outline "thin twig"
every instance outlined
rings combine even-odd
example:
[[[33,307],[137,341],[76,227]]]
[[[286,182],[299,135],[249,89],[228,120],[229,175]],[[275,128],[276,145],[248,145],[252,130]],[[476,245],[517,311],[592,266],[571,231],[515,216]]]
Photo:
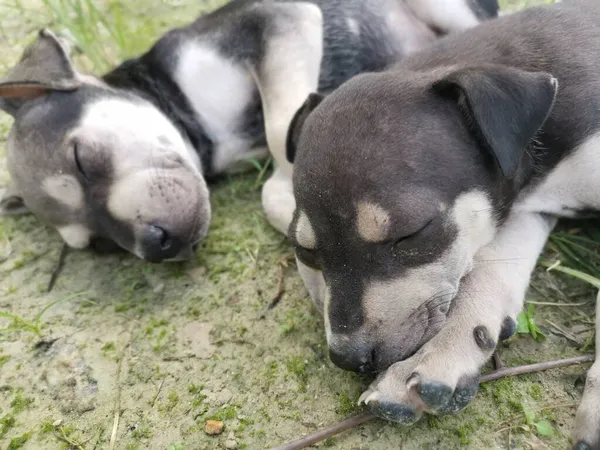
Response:
[[[525,303],[530,304],[532,304],[538,306],[544,306],[565,307],[576,307],[588,305],[591,303],[589,302],[570,303],[564,302],[542,302],[526,300]]]
[[[115,401],[113,425],[110,439],[109,450],[114,450],[116,444],[117,434],[119,424],[120,416],[120,407],[121,389],[120,378],[123,360],[125,356],[125,353],[128,348],[131,341],[129,341],[124,347],[119,357],[119,360],[117,365],[116,380],[116,387],[117,389]]]
[[[354,428],[378,418],[370,412],[364,412],[346,419],[328,428],[321,430],[314,434],[271,449],[272,450],[301,450],[342,432]],[[480,383],[484,383],[494,381],[503,378],[529,373],[533,373],[568,366],[594,362],[594,355],[582,356],[527,365],[509,368],[505,368],[480,376]]]
[[[278,281],[276,291],[276,293],[271,301],[265,311],[261,314],[260,319],[266,318],[266,313],[274,308],[279,303],[285,292],[284,285],[285,274],[285,270],[287,266],[287,262],[283,258],[279,263],[279,268],[280,268]]]
[[[68,244],[63,244],[56,266],[51,275],[47,288],[47,292],[50,292],[53,288],[57,279],[61,272],[64,266],[65,260],[69,250]]]
[[[79,450],[85,450],[84,446],[81,443],[74,439],[68,436],[65,432],[63,427],[59,426],[55,428],[55,436],[58,440],[63,442],[67,444],[69,444],[70,448],[75,448]]]
[[[151,403],[151,406],[153,409],[162,389],[164,383],[166,379],[166,377],[164,377],[161,381],[158,388],[157,392],[153,399]]]

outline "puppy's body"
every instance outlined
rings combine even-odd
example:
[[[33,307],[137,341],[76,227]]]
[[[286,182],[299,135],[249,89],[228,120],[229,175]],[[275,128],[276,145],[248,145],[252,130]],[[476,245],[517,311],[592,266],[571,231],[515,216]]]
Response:
[[[468,28],[497,13],[496,0],[450,0],[436,1],[398,0],[333,0],[287,1],[234,0],[188,26],[165,33],[147,53],[124,63],[100,79],[77,73],[64,49],[50,32],[45,32],[25,51],[23,58],[0,83],[0,107],[16,117],[8,143],[9,169],[14,186],[0,203],[0,214],[23,212],[23,205],[56,229],[68,245],[82,249],[97,240],[112,242],[144,259],[155,261],[188,259],[192,254],[192,246],[206,235],[211,215],[206,178],[249,166],[247,160],[273,155],[277,168],[263,188],[263,204],[267,218],[280,231],[285,233],[295,207],[291,187],[291,165],[285,160],[285,139],[289,121],[310,91],[328,92],[353,76],[364,71],[379,71],[406,55],[433,42],[438,35]]]
[[[485,23],[458,36],[446,37],[382,73],[358,75],[324,98],[312,94],[293,119],[287,155],[295,162],[294,189],[297,206],[289,237],[295,242],[301,274],[315,302],[323,307],[331,357],[340,367],[352,370],[383,372],[361,399],[380,416],[403,423],[413,423],[423,411],[436,414],[458,412],[476,395],[478,374],[500,340],[512,334],[535,263],[558,217],[575,217],[600,207],[600,4],[583,0],[526,10]],[[575,434],[580,449],[600,449],[600,392],[597,362],[589,372],[589,381],[577,419]]]

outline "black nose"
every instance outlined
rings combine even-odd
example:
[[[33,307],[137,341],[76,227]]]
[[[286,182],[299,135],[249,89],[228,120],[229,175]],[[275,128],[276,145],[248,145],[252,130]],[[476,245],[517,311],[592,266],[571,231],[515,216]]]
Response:
[[[361,373],[367,373],[375,371],[373,363],[375,350],[370,347],[363,346],[344,353],[339,353],[330,348],[329,353],[330,358],[333,363],[340,368],[346,370]]]
[[[182,248],[182,241],[161,227],[153,225],[149,225],[145,227],[142,242],[142,251],[145,259],[151,262],[160,262],[166,259],[172,258],[178,255]]]

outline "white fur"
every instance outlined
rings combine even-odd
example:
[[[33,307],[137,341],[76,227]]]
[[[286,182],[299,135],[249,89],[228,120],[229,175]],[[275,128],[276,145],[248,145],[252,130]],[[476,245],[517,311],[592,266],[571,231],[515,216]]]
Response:
[[[81,124],[74,133],[81,129],[85,132],[82,137],[92,144],[101,145],[107,137],[119,140],[110,144],[130,147],[130,152],[119,152],[114,157],[120,159],[114,163],[117,178],[125,175],[127,171],[139,166],[146,167],[149,159],[153,159],[157,167],[161,166],[161,159],[166,156],[167,152],[157,152],[160,137],[166,137],[171,144],[167,150],[177,152],[181,157],[199,170],[200,162],[196,153],[189,143],[185,142],[181,135],[167,117],[151,104],[141,100],[134,102],[120,98],[105,98],[87,105],[81,120]]]
[[[466,0],[406,0],[407,4],[420,19],[430,25],[446,32],[459,32],[475,26],[479,24],[479,20],[474,13]]]
[[[208,136],[215,144],[213,166],[215,171],[223,171],[242,159],[247,159],[250,143],[237,133],[243,124],[239,122],[245,110],[252,100],[256,91],[252,77],[244,66],[231,60],[226,59],[218,50],[199,40],[192,40],[183,45],[179,52],[174,72],[174,78],[190,102]],[[264,148],[260,154],[264,154]]]
[[[295,198],[294,198],[292,181],[289,175],[282,172],[280,168],[276,168],[271,176],[265,183],[261,193],[263,209],[268,220],[271,225],[282,234],[287,235],[289,226],[293,218],[295,207]]]
[[[542,182],[530,190],[524,191],[515,207],[515,209],[534,212],[543,212],[560,216],[570,215],[564,208],[576,210],[581,209],[600,209],[600,160],[598,156],[600,152],[600,134],[590,137],[552,170]]]
[[[80,249],[86,248],[89,244],[91,236],[90,230],[86,227],[82,225],[76,224],[72,224],[56,228],[66,244],[73,248]]]
[[[291,179],[292,167],[285,156],[287,132],[292,118],[311,92],[317,92],[323,49],[323,17],[319,6],[307,3],[292,3],[288,4],[269,4],[270,10],[282,9],[285,17],[294,17],[296,22],[286,24],[281,33],[271,37],[267,44],[264,60],[259,68],[252,71],[259,88],[264,112],[266,136],[270,152],[281,171]]]
[[[576,414],[575,429],[574,435],[577,441],[583,441],[591,445],[600,445],[600,291],[596,300],[596,360],[588,372],[583,397]]]
[[[59,202],[75,211],[81,210],[84,205],[84,195],[83,190],[79,182],[74,176],[66,174],[48,177],[42,181],[42,189],[50,196]]]
[[[391,218],[390,213],[378,204],[368,201],[359,201],[356,206],[356,224],[358,233],[361,238],[368,242],[380,242],[385,240],[388,236]]]
[[[300,212],[299,215],[296,227],[296,239],[299,245],[307,249],[315,249],[317,244],[316,237],[314,230],[307,216],[304,212]]]

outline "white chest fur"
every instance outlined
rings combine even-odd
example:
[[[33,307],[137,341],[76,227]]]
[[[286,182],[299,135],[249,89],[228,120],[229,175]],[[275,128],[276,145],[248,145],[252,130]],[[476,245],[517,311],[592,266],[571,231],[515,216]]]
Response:
[[[174,78],[190,102],[207,135],[214,144],[213,155],[213,169],[218,172],[226,171],[240,161],[250,156],[250,144],[244,136],[242,128],[244,116],[256,93],[256,87],[250,74],[242,64],[226,58],[210,45],[199,40],[190,40],[180,48],[174,73]]]
[[[523,194],[516,205],[518,209],[535,212],[540,212],[562,216],[570,216],[574,211],[589,209],[600,210],[600,133],[589,138],[554,168],[542,182]]]

